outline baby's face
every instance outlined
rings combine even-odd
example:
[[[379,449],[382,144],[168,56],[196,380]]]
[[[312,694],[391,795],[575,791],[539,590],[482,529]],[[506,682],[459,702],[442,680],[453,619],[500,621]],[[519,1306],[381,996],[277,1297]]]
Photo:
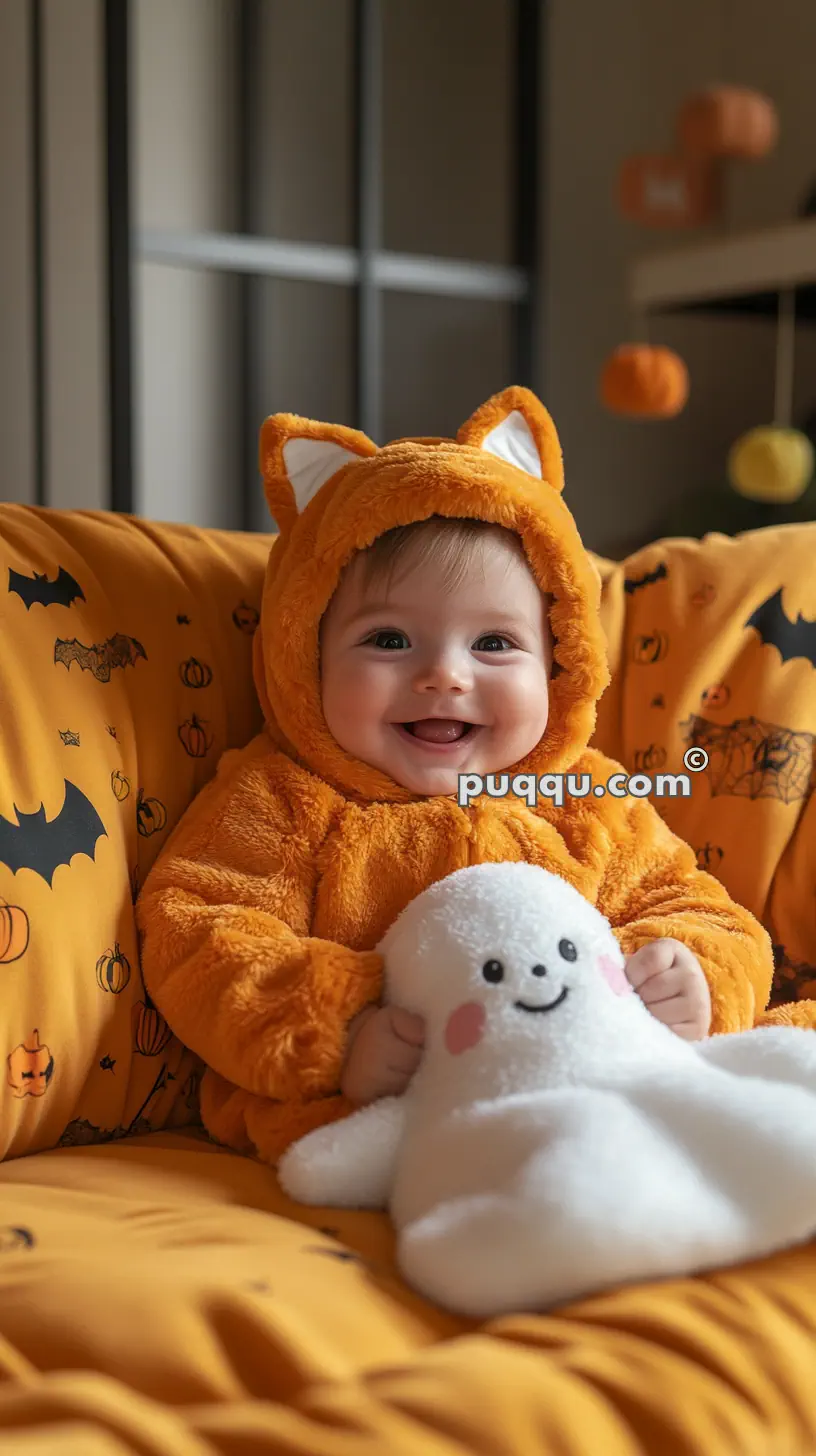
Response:
[[[413,793],[425,795],[455,794],[459,773],[497,773],[522,759],[535,747],[547,727],[551,641],[544,599],[523,557],[502,539],[485,539],[463,581],[451,591],[434,561],[408,561],[402,574],[388,586],[366,587],[364,573],[354,561],[343,577],[324,618],[321,636],[322,711],[333,737],[346,752],[376,768]]]

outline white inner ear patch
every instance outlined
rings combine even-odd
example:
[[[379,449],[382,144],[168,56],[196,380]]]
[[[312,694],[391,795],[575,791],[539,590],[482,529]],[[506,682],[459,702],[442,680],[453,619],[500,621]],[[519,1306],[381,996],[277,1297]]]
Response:
[[[283,446],[283,456],[287,474],[295,496],[298,512],[302,512],[323,484],[347,462],[362,459],[360,455],[332,441],[303,437],[288,439]]]
[[[542,479],[542,467],[538,449],[532,432],[523,414],[517,410],[513,410],[492,430],[485,437],[480,444],[482,449],[539,479]]]

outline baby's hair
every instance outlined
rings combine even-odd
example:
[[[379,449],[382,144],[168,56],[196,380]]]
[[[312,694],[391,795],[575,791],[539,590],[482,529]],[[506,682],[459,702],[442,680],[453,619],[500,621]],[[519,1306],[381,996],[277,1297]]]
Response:
[[[463,582],[478,552],[482,551],[490,540],[502,542],[527,564],[527,557],[520,539],[516,533],[498,524],[478,519],[432,515],[424,520],[393,528],[375,539],[373,543],[356,554],[345,569],[361,572],[363,589],[369,592],[374,585],[384,585],[386,595],[400,566],[408,570],[430,562],[439,569],[446,589],[452,592]],[[549,640],[550,674],[554,678],[561,669],[553,655],[557,643],[549,618],[554,595],[545,591],[544,600]]]
[[[394,528],[384,533],[359,555],[365,588],[384,581],[387,588],[401,566],[417,566],[431,563],[439,569],[446,588],[452,592],[459,586],[470,568],[476,555],[490,539],[501,540],[524,559],[523,548],[517,535],[505,527],[479,519],[453,518],[435,515],[421,521]]]

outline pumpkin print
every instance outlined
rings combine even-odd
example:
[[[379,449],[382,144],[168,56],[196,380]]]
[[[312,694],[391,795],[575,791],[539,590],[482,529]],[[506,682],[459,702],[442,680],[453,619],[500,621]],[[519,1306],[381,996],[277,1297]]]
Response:
[[[259,612],[253,607],[242,601],[234,610],[232,614],[232,619],[235,626],[248,635],[253,635],[259,623]]]
[[[648,772],[661,769],[666,765],[666,749],[651,743],[648,748],[634,751],[634,763],[637,771]]]
[[[192,758],[203,758],[212,746],[214,741],[213,735],[207,731],[207,723],[200,721],[194,713],[191,718],[185,721],[178,729],[178,736],[185,750]]]
[[[142,790],[139,790],[137,801],[137,829],[142,836],[149,837],[165,827],[167,820],[166,808],[158,799],[145,796]]]
[[[111,787],[114,795],[119,802],[126,800],[131,791],[131,784],[128,778],[118,770],[114,770],[111,775]]]
[[[115,943],[113,950],[106,950],[97,962],[96,970],[97,982],[102,990],[118,995],[125,989],[131,979],[131,969],[129,961],[120,950],[119,944]]]
[[[714,601],[716,594],[713,584],[709,583],[703,583],[692,595],[690,599],[693,606],[699,608],[705,607]]]
[[[702,701],[706,708],[711,710],[725,708],[730,700],[730,690],[726,684],[720,683],[706,688],[702,694]]]
[[[29,1229],[17,1226],[8,1225],[0,1228],[0,1253],[4,1253],[33,1248],[36,1242],[35,1237]]]
[[[172,1035],[170,1027],[147,996],[145,1000],[136,1003],[133,1012],[134,1042],[136,1051],[142,1056],[151,1057],[158,1055],[164,1048]]]
[[[715,874],[722,862],[724,855],[722,847],[707,842],[695,851],[697,866],[699,870]]]
[[[199,1100],[199,1091],[203,1073],[201,1068],[195,1068],[189,1075],[182,1087],[182,1093],[187,1109],[195,1115],[200,1117]]]
[[[196,689],[206,688],[212,681],[212,669],[206,664],[193,657],[189,657],[179,668],[180,677],[185,686]]]
[[[49,1047],[40,1043],[38,1032],[35,1028],[31,1040],[31,1044],[21,1043],[7,1057],[7,1081],[17,1099],[29,1096],[39,1097],[45,1094],[52,1080],[54,1069],[54,1060]]]
[[[669,644],[667,633],[658,630],[648,634],[642,634],[636,637],[633,648],[633,662],[640,664],[654,664],[663,660],[667,655]]]
[[[20,959],[28,948],[30,928],[27,912],[18,906],[12,906],[0,900],[0,964],[8,964]]]

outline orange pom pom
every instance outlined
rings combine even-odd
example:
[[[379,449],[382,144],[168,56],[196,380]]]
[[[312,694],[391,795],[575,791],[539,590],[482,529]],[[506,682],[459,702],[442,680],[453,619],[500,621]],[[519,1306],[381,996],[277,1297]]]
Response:
[[[775,146],[779,132],[779,119],[772,101],[759,92],[745,88],[718,86],[707,89],[688,99],[681,108],[677,123],[677,132],[681,149],[690,156],[753,159],[765,157]]]
[[[619,346],[607,360],[601,373],[600,392],[603,404],[614,413],[641,418],[668,418],[679,414],[686,404],[689,393],[689,377],[685,362],[669,348],[641,344]]]

